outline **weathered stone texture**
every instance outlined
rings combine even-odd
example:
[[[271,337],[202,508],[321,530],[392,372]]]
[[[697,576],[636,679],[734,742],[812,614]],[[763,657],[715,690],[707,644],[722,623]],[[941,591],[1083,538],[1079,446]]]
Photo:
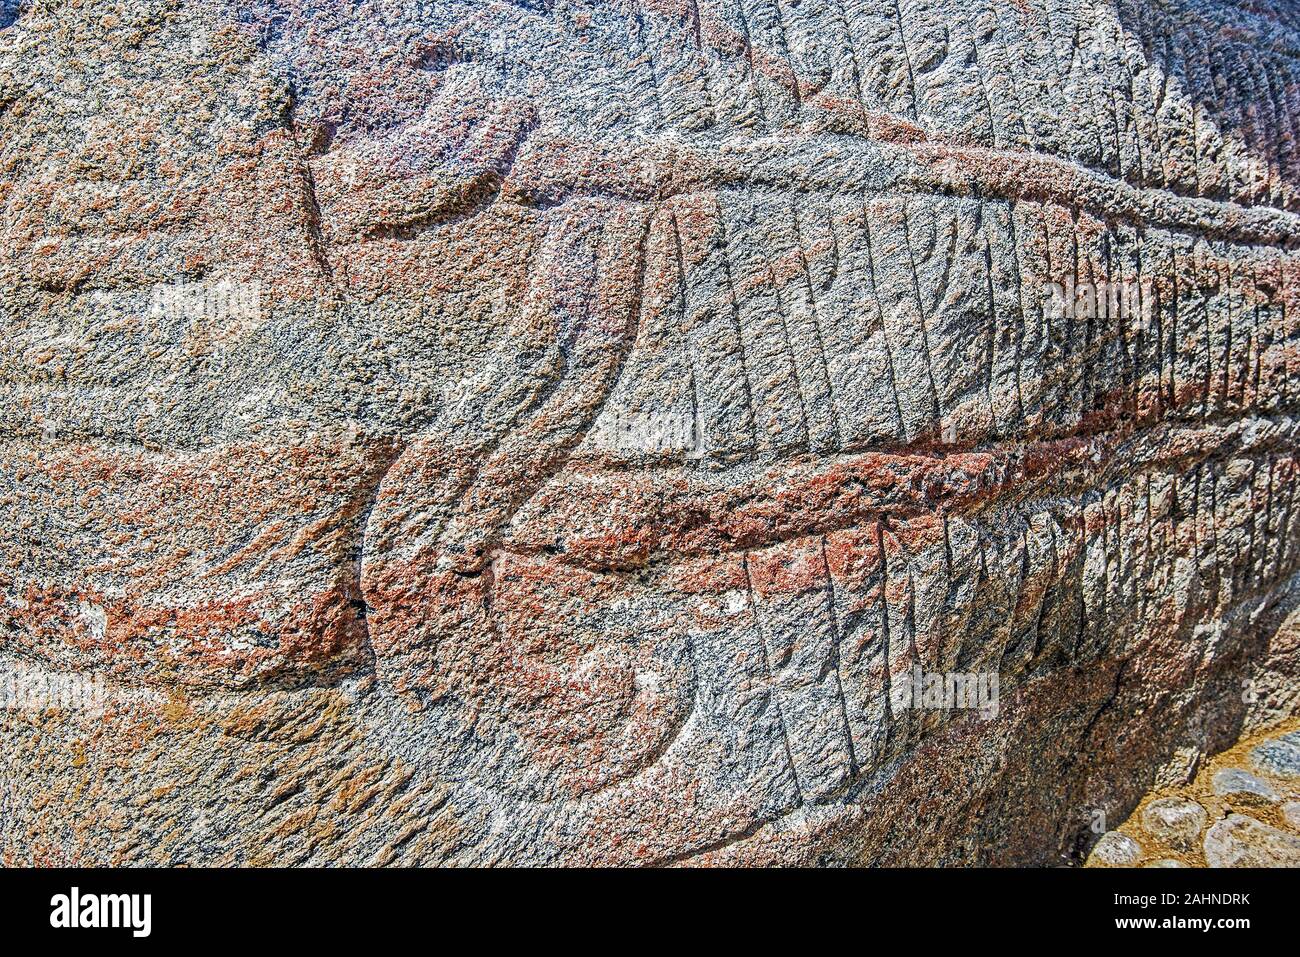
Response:
[[[1300,13],[1285,0],[799,0],[259,0],[26,0],[0,23],[0,663],[107,681],[108,712],[0,710],[0,852],[8,863],[1037,863],[1083,860],[1097,808],[1120,820],[1152,786],[1298,707],[1300,656]],[[889,692],[915,670],[997,675],[998,715],[897,708]],[[1141,310],[1054,314],[1052,286],[1141,289]]]
[[[1147,867],[1300,867],[1300,803],[1294,800],[1300,793],[1295,761],[1300,754],[1300,729],[1278,734],[1279,728],[1271,728],[1262,739],[1249,737],[1210,759],[1206,767],[1184,769],[1187,780],[1175,779],[1143,800],[1139,810],[1115,830],[1105,832],[1092,849],[1087,862],[1090,867],[1140,866]],[[1254,763],[1262,778],[1242,768]],[[1292,719],[1288,725],[1294,729],[1298,721]]]

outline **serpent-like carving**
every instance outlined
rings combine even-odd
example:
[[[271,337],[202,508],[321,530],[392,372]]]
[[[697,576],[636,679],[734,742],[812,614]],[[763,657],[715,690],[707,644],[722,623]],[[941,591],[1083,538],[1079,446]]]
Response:
[[[31,3],[0,28],[0,140],[4,217],[0,429],[0,661],[106,681],[113,719],[90,729],[75,790],[33,772],[1,783],[0,849],[11,859],[249,862],[257,845],[276,863],[1034,862],[1082,858],[1092,809],[1120,817],[1162,774],[1295,710],[1299,178],[1295,81],[1300,21],[1284,2],[738,0],[138,2],[108,27],[93,4]],[[9,710],[0,717],[0,754],[18,760],[87,718]],[[931,708],[909,694],[928,675],[957,675],[997,688],[994,709]],[[110,828],[119,796],[178,788],[185,792]],[[195,807],[224,823],[203,831],[176,824]]]

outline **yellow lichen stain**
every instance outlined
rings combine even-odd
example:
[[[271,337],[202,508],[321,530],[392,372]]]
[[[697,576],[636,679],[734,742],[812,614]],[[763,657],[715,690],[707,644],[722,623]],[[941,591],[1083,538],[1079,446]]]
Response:
[[[188,701],[180,690],[174,689],[169,694],[167,703],[162,706],[161,712],[165,720],[173,724],[177,724],[184,720],[189,711]]]

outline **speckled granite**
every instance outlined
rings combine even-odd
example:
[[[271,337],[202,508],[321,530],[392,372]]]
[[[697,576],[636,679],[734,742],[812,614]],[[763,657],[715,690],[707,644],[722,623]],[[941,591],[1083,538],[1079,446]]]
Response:
[[[1283,0],[1012,0],[613,0],[609,1],[23,0],[0,17],[0,665],[102,690],[102,708],[20,703],[0,710],[0,855],[5,863],[460,864],[1062,863],[1083,861],[1101,816],[1118,821],[1172,774],[1295,710],[1300,689],[1298,449],[1300,266],[1300,13]],[[929,677],[969,676],[984,708],[926,703]]]

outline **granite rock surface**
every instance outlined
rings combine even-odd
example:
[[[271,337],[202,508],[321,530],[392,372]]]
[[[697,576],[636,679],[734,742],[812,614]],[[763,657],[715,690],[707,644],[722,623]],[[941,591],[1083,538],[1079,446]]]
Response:
[[[1104,817],[1121,821],[1151,789],[1190,776],[1203,757],[1296,712],[1300,691],[1300,10],[1285,0],[511,0],[20,0],[0,17],[0,670],[10,676],[0,720],[0,861],[57,864],[1039,864],[1083,861]],[[43,706],[33,687],[81,690]]]

